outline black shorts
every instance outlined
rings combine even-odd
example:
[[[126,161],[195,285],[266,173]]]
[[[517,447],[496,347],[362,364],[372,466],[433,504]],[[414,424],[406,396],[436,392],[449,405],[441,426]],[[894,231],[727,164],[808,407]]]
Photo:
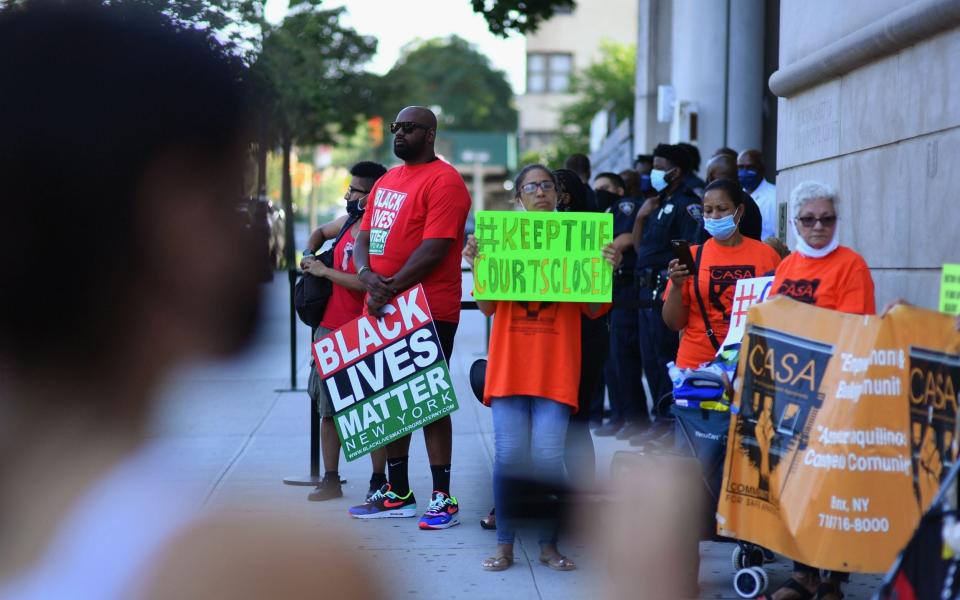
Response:
[[[449,365],[454,343],[455,336],[459,323],[442,321],[433,321],[436,328],[439,340],[444,357]]]

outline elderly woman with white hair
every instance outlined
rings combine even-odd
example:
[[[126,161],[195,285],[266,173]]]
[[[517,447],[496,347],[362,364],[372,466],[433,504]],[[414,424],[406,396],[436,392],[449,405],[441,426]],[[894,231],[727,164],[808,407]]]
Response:
[[[872,314],[876,313],[873,282],[868,266],[862,257],[851,249],[839,244],[837,228],[837,193],[829,186],[815,181],[806,181],[799,184],[791,194],[790,202],[797,241],[795,250],[776,268],[773,288],[776,294],[785,296],[823,308],[854,314]],[[823,578],[815,567],[795,562],[792,577],[772,594],[772,600],[838,600],[844,597],[839,586],[849,578],[847,573],[827,572]]]
[[[792,191],[790,201],[797,241],[795,250],[777,267],[773,289],[779,295],[783,295],[824,308],[855,314],[872,314],[876,313],[873,281],[868,266],[861,256],[849,248],[839,244],[837,225],[837,194],[829,185],[805,180]]]

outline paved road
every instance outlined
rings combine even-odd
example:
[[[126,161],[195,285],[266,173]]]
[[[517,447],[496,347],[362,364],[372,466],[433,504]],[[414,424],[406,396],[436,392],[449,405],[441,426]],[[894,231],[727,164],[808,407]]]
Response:
[[[193,486],[199,502],[211,504],[234,503],[251,512],[306,515],[314,521],[318,536],[333,536],[366,552],[379,573],[395,581],[392,598],[462,597],[477,598],[593,598],[603,571],[582,543],[571,541],[561,547],[582,567],[575,573],[556,573],[536,563],[536,539],[521,537],[517,548],[518,564],[504,573],[483,573],[478,564],[495,546],[494,534],[478,527],[478,520],[491,508],[492,432],[489,410],[474,401],[465,381],[468,367],[484,350],[484,321],[477,312],[464,314],[451,367],[461,408],[454,416],[453,492],[461,501],[463,526],[440,532],[419,532],[414,518],[363,522],[349,520],[345,509],[362,498],[369,475],[369,463],[364,459],[341,465],[341,474],[348,479],[343,499],[321,503],[307,502],[308,488],[282,485],[281,478],[308,472],[309,404],[304,391],[290,392],[288,290],[282,273],[266,289],[266,311],[259,335],[247,354],[227,363],[200,365],[173,376],[155,420],[153,441],[167,449],[181,464],[174,483]],[[737,598],[730,584],[730,545],[701,544],[701,598]],[[421,434],[417,432],[411,448],[411,484],[424,509],[432,487]],[[299,351],[296,360],[298,384],[303,388],[308,372],[307,340],[310,330],[298,324]],[[627,444],[606,438],[597,440],[599,473],[606,475],[612,454]],[[869,598],[879,579],[857,575],[847,590],[847,598]],[[786,575],[788,563],[782,559],[769,570],[774,581]]]

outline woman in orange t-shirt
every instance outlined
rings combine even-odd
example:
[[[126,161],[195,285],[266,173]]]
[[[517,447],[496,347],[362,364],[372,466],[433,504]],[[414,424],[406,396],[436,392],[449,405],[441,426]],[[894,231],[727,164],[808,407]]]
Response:
[[[478,307],[487,316],[494,315],[483,401],[492,408],[495,448],[493,489],[495,505],[498,548],[495,554],[482,562],[482,569],[499,572],[512,565],[515,530],[511,517],[509,481],[536,479],[548,485],[558,485],[563,477],[566,434],[571,412],[577,410],[580,367],[580,314],[598,318],[609,305],[562,302],[478,301]],[[556,211],[558,195],[556,174],[542,165],[528,165],[518,174],[515,185],[517,206],[524,211]],[[556,530],[550,530],[541,537],[540,561],[553,569],[565,571],[576,569],[575,563],[558,552]],[[478,255],[476,238],[470,235],[462,255],[472,268]],[[616,268],[622,256],[610,243],[603,250],[603,257]]]
[[[791,193],[791,207],[795,215],[793,224],[797,239],[795,251],[786,258],[777,269],[772,292],[820,307],[847,313],[869,315],[875,314],[874,285],[870,271],[864,259],[850,248],[839,245],[837,229],[836,194],[830,186],[812,181],[804,181]]]
[[[665,322],[670,329],[683,332],[676,361],[677,367],[694,368],[712,360],[729,328],[734,292],[738,280],[762,276],[776,268],[781,258],[769,245],[743,236],[738,229],[745,210],[745,194],[737,183],[726,179],[714,180],[705,190],[703,204],[704,228],[713,236],[700,247],[691,247],[691,254],[695,257],[701,252],[696,282],[686,266],[675,259],[668,264],[669,280],[662,314]],[[706,320],[697,298],[699,292],[706,314]],[[707,320],[714,335],[709,334]]]
[[[791,209],[795,215],[793,224],[797,239],[795,251],[785,258],[776,271],[772,292],[820,307],[847,313],[869,315],[875,314],[874,284],[868,266],[861,256],[849,248],[839,245],[837,227],[836,192],[828,185],[813,181],[803,181],[791,192]],[[800,589],[817,594],[817,598],[836,600],[843,597],[840,584],[848,580],[848,573],[828,572],[821,581],[819,569],[794,561],[792,578],[772,596],[777,600],[790,600],[803,597]]]

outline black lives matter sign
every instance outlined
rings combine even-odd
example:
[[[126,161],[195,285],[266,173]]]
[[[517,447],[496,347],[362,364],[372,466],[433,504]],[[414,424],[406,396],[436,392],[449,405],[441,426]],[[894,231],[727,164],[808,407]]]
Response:
[[[458,408],[448,367],[442,353],[439,339],[422,287],[418,286],[399,295],[385,307],[386,315],[381,319],[364,315],[317,341],[313,348],[315,363],[335,412],[334,422],[347,460],[353,460],[412,432],[452,412]]]

